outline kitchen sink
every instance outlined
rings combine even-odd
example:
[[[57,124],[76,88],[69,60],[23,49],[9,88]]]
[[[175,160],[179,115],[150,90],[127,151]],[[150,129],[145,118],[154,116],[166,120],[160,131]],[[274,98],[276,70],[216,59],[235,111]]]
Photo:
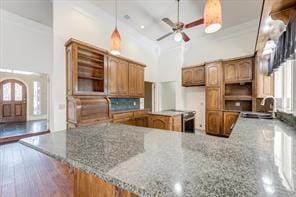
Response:
[[[262,119],[273,119],[272,114],[270,113],[263,113],[247,112],[242,112],[241,115],[242,118],[247,118]]]

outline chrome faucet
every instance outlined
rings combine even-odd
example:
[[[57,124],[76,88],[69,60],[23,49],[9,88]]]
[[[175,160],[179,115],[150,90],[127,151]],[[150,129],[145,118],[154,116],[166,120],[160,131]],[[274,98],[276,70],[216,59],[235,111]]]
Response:
[[[273,99],[273,106],[272,117],[275,118],[276,118],[275,114],[276,110],[276,101],[275,97],[271,96],[268,96],[264,97],[261,103],[262,106],[264,106],[266,101],[266,99],[271,98]]]

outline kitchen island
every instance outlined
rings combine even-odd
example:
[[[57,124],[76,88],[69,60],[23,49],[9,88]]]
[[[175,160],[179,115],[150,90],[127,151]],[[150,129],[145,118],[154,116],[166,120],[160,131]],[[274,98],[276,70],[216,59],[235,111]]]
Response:
[[[151,128],[168,130],[173,131],[182,132],[182,112],[178,111],[168,110],[164,111],[152,112],[149,113],[148,122],[148,127]]]
[[[78,196],[89,190],[83,188],[83,181],[76,181],[80,177],[91,176],[91,178],[85,178],[84,182],[96,178],[98,184],[115,186],[118,196],[131,196],[135,195],[144,196],[295,196],[296,180],[296,132],[294,128],[290,127],[278,120],[264,120],[239,118],[229,138],[219,138],[199,133],[162,132],[162,130],[115,124],[104,124],[73,129],[25,139],[19,142],[23,144],[70,165],[79,176],[75,176],[75,187],[80,187],[79,191],[75,188],[75,196]],[[84,184],[89,189],[90,185]],[[112,197],[115,193],[109,193]]]

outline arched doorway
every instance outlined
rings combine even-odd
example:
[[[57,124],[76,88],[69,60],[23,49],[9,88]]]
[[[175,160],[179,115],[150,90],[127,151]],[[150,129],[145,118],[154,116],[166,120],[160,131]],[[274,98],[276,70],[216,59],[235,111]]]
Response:
[[[8,79],[1,82],[0,83],[0,123],[19,122],[24,122],[26,121],[27,107],[27,91],[26,87],[21,81],[13,79]]]

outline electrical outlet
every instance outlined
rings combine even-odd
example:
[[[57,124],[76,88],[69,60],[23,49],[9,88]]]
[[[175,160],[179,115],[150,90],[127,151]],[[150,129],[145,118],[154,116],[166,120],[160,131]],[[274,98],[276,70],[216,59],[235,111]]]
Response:
[[[236,102],[235,105],[237,107],[241,106],[240,105],[240,102]]]
[[[136,106],[136,102],[133,102],[133,105]]]

